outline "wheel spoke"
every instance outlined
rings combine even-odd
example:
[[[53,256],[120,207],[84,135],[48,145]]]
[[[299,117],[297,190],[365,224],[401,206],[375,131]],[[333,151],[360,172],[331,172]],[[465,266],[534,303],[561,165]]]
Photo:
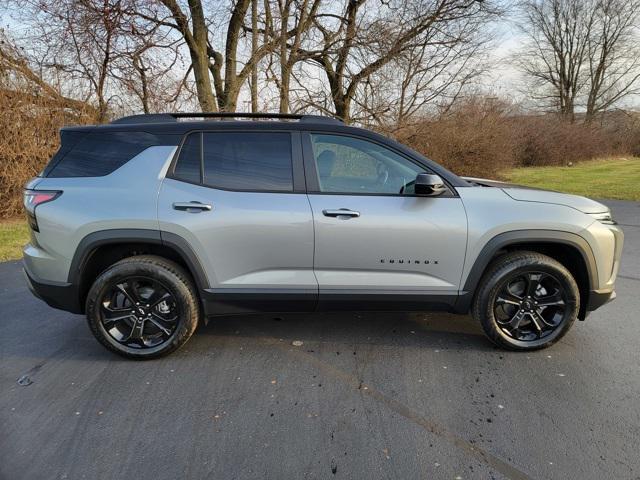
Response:
[[[110,324],[116,322],[130,318],[133,314],[130,308],[113,308],[109,305],[104,305],[103,303],[102,307],[103,313],[102,317],[102,321],[104,325]]]
[[[135,305],[140,302],[137,292],[135,288],[132,284],[132,281],[126,281],[116,285],[116,288],[133,304],[131,305]]]
[[[171,299],[171,294],[165,291],[163,292],[162,290],[156,289],[147,302],[150,305],[149,308],[155,308],[159,304],[164,301]]]
[[[518,306],[519,308],[521,301],[521,299],[507,291],[503,292],[502,291],[496,299],[496,302],[504,304],[508,304]]]
[[[556,292],[556,293],[549,295],[542,296],[537,299],[537,306],[540,307],[564,305],[565,303],[560,292]]]
[[[513,334],[519,327],[524,317],[524,311],[520,309],[515,312],[515,313],[511,319],[505,324]]]
[[[112,317],[104,317],[103,320],[103,324],[105,325],[113,323],[118,321],[127,319],[132,317],[131,313],[121,315]]]
[[[126,337],[121,340],[124,342],[129,342],[133,341],[140,344],[144,347],[144,343],[142,342],[143,332],[145,321],[144,319],[136,319],[136,321],[132,322],[131,328],[129,333]]]
[[[152,312],[151,310],[151,315],[155,317],[163,322],[174,322],[178,320],[178,315],[174,314],[176,313],[171,311],[164,314],[162,312],[158,312],[154,310]],[[170,315],[173,314],[173,316],[169,317],[165,315]]]
[[[162,331],[165,336],[170,336],[171,334],[171,329],[163,324],[164,320],[156,314],[152,314],[152,317],[148,319],[152,324]]]
[[[107,305],[103,304],[102,306],[104,311],[108,313],[109,314],[117,314],[123,312],[129,312],[131,309],[131,307],[112,307],[110,303]]]
[[[538,337],[539,337],[542,332],[545,329],[545,325],[547,325],[547,323],[542,316],[539,311],[535,311],[530,313],[530,317],[531,317],[537,331]]]
[[[171,318],[166,318],[156,312],[151,312],[151,316],[160,321],[164,326],[168,326],[169,328],[173,328],[172,322],[176,321],[178,317],[176,316],[175,316]]]

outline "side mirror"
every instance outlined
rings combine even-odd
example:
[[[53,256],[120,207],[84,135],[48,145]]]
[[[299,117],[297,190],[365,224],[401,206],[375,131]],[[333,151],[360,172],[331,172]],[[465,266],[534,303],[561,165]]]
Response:
[[[447,190],[443,181],[439,175],[424,173],[419,173],[416,178],[414,186],[415,186],[415,194],[429,196],[438,196]]]

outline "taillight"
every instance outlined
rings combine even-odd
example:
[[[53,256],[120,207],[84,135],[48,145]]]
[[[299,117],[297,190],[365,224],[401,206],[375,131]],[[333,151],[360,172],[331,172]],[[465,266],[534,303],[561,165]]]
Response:
[[[60,196],[63,192],[61,191],[37,190],[24,190],[24,206],[30,227],[37,232],[39,231],[35,211],[37,206],[54,200]]]

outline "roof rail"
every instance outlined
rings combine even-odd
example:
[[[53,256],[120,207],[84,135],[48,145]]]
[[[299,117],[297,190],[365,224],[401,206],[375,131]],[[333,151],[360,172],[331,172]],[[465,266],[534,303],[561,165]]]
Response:
[[[343,123],[339,120],[331,117],[316,115],[285,114],[267,113],[249,113],[227,112],[184,113],[175,113],[143,114],[123,117],[111,122],[113,124],[136,124],[157,123],[176,122],[180,119],[191,118],[216,119],[232,119],[236,118],[257,119],[271,119],[294,120],[307,123]]]
[[[140,114],[138,115],[126,116],[112,121],[109,123],[114,124],[136,124],[153,123],[174,122],[177,120],[169,114]]]

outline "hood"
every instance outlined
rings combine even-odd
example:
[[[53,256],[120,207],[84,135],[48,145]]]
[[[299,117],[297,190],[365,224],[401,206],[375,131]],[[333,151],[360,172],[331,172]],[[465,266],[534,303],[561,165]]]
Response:
[[[588,198],[576,195],[568,194],[531,187],[517,185],[498,181],[466,177],[464,178],[469,182],[479,186],[500,188],[509,196],[517,201],[537,202],[564,205],[588,214],[609,212],[609,207]]]

